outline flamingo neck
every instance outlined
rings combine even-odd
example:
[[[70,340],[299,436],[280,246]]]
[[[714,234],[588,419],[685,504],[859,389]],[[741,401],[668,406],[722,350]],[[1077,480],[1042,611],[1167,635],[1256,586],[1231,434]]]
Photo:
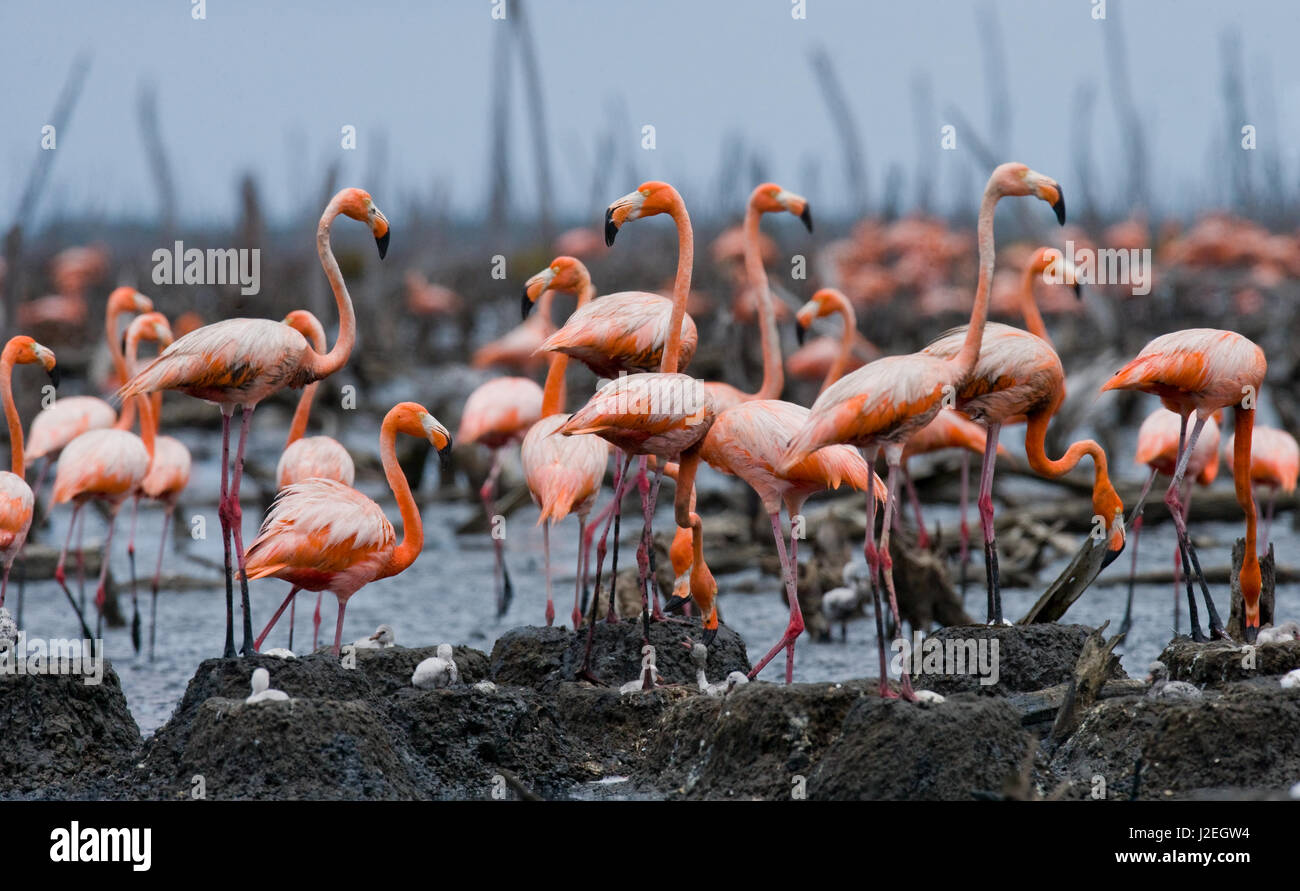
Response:
[[[356,320],[352,302],[330,243],[331,224],[341,211],[340,197],[336,195],[325,210],[318,225],[317,236],[318,255],[334,295],[340,320],[339,338],[331,350],[323,355],[314,349],[309,353],[308,362],[312,377],[317,380],[324,378],[337,371],[346,363],[355,344],[356,332]]]
[[[154,459],[155,453],[157,430],[157,419],[154,413],[153,406],[147,395],[132,397],[138,401],[138,409],[140,417],[141,437],[145,447],[151,463]]]
[[[952,361],[960,370],[963,377],[968,376],[974,370],[978,357],[987,320],[989,294],[995,259],[994,234],[994,211],[1001,194],[990,186],[985,190],[980,206],[977,229],[979,260],[979,275],[976,296],[965,340],[961,349]]]
[[[140,337],[140,331],[128,327],[126,338],[126,352],[122,359],[121,372],[123,380],[128,380],[138,371],[138,348]],[[127,431],[133,430],[138,403],[136,398],[132,397],[125,400],[118,418],[112,429]],[[110,340],[113,339],[110,328]]]
[[[294,413],[285,446],[286,448],[305,435],[313,404],[319,384],[314,382],[304,387]],[[318,353],[322,352],[325,348],[325,339],[323,330],[317,324],[313,324],[309,337],[313,349]]]
[[[1050,478],[1057,478],[1075,468],[1085,456],[1091,457],[1095,470],[1093,491],[1094,499],[1099,492],[1112,487],[1109,479],[1107,458],[1101,446],[1094,440],[1082,440],[1072,443],[1061,458],[1054,460],[1047,457],[1045,450],[1045,442],[1048,425],[1054,409],[1047,411],[1038,412],[1027,419],[1026,438],[1026,455],[1032,469],[1037,473]],[[1105,517],[1108,530],[1113,518]]]
[[[1247,622],[1258,627],[1258,599],[1260,591],[1261,577],[1257,551],[1257,511],[1253,495],[1250,470],[1255,409],[1243,409],[1238,405],[1234,410],[1234,444],[1233,467],[1245,469],[1233,474],[1236,498],[1245,515],[1246,523],[1245,551],[1239,576]]]
[[[679,254],[673,294],[673,303],[667,339],[662,357],[660,371],[664,373],[677,373],[681,343],[681,331],[685,314],[685,308],[690,289],[693,264],[693,232],[689,215],[681,198],[677,196],[671,213],[677,228],[679,244]]]
[[[397,421],[392,416],[385,418],[380,434],[381,456],[386,478],[398,504],[403,526],[403,538],[392,553],[381,577],[388,577],[401,573],[415,561],[423,548],[424,536],[422,520],[408,481],[398,462],[395,445]]]
[[[565,377],[568,365],[568,355],[564,353],[552,353],[544,390],[541,416],[546,417],[563,412],[566,401]],[[575,310],[585,305],[594,295],[594,290],[589,277],[584,277],[579,284],[577,304]],[[554,291],[548,289],[539,302],[545,301],[544,307],[549,310]]]
[[[123,353],[118,332],[118,320],[122,311],[120,307],[110,303],[106,311],[105,332],[114,370],[123,385],[128,381],[135,370],[134,366],[129,367]],[[122,406],[115,429],[131,430],[135,422],[136,403],[134,399],[128,399]]]
[[[753,398],[764,400],[778,399],[784,387],[784,371],[781,358],[774,306],[766,273],[763,266],[759,242],[761,213],[751,201],[746,210],[743,227],[744,245],[744,261],[748,283],[758,302],[761,343],[763,358],[763,378],[760,388]]]
[[[843,322],[840,349],[835,358],[821,387],[822,392],[843,375],[848,365],[857,329],[856,314],[851,304],[837,294],[833,296],[836,312],[840,314]]]
[[[1052,346],[1051,339],[1036,303],[1034,288],[1034,280],[1037,274],[1033,266],[1028,266],[1025,271],[1021,295],[1021,308],[1026,330],[1038,337]]]
[[[0,396],[3,400],[3,407],[8,429],[11,447],[11,472],[20,477],[24,477],[25,467],[23,449],[23,433],[20,418],[13,398],[11,381],[14,358],[7,348],[0,359]]]

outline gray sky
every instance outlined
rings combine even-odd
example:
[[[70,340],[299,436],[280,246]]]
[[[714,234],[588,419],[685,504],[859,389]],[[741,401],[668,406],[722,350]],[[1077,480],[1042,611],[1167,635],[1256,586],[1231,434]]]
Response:
[[[324,164],[341,157],[344,182],[372,188],[383,207],[444,181],[456,210],[473,213],[485,204],[493,22],[492,1],[208,0],[206,21],[192,20],[190,0],[107,3],[96,0],[5,0],[0,15],[6,50],[0,57],[0,207],[14,207],[72,57],[84,47],[95,53],[90,76],[71,125],[59,135],[57,161],[41,208],[151,217],[157,208],[135,116],[141,79],[154,78],[182,216],[189,220],[233,217],[237,176],[247,168],[258,173],[271,214],[283,214],[317,190]],[[901,163],[911,175],[917,154],[910,84],[917,73],[931,79],[938,125],[954,103],[983,131],[990,120],[974,4],[952,0],[806,0],[807,20],[792,19],[791,0],[534,0],[529,7],[541,60],[558,209],[589,214],[590,165],[611,99],[625,100],[629,127],[619,136],[637,151],[642,175],[668,178],[712,194],[726,135],[738,130],[767,156],[770,177],[798,191],[811,159],[819,160],[818,205],[834,210],[843,182],[839,146],[808,60],[809,49],[823,44],[834,58],[865,138],[872,192],[879,198],[886,165]],[[1076,86],[1090,79],[1098,89],[1093,155],[1102,194],[1118,198],[1123,163],[1105,74],[1102,28],[1124,28],[1137,103],[1150,131],[1153,192],[1161,202],[1216,198],[1210,177],[1211,141],[1226,129],[1220,95],[1219,35],[1229,25],[1241,35],[1250,115],[1256,117],[1261,152],[1280,148],[1288,181],[1300,179],[1300,4],[1290,0],[1109,0],[1107,21],[1092,20],[1093,0],[1004,0],[993,5],[1006,52],[1013,111],[1007,154],[1070,184],[1074,177],[1070,119]],[[516,65],[512,141],[519,206],[536,206],[520,67]],[[957,151],[932,156],[937,193],[953,188],[969,158],[959,130]],[[388,137],[385,194],[362,179],[374,162],[367,157],[380,130]],[[358,127],[358,151],[340,149],[340,126]],[[657,150],[639,149],[642,124],[657,127]],[[608,199],[636,187],[613,174]],[[1264,86],[1278,111],[1266,113]]]

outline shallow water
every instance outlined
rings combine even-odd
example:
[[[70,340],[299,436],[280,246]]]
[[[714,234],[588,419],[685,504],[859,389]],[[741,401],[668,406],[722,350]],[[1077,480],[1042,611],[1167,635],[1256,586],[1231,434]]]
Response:
[[[516,592],[508,615],[497,621],[492,594],[492,547],[487,535],[455,536],[452,531],[478,507],[469,503],[431,503],[424,508],[426,543],[422,557],[403,575],[367,586],[348,604],[343,641],[369,636],[380,622],[394,625],[399,644],[418,646],[450,641],[490,651],[495,638],[513,626],[542,623],[545,596],[541,532],[532,506],[513,514],[507,528],[507,557]],[[224,595],[219,573],[169,549],[164,571],[213,579],[211,588],[160,593],[157,650],[154,663],[133,654],[128,628],[106,630],[106,651],[120,677],[132,713],[146,735],[167,721],[200,660],[221,655],[224,631]],[[751,570],[719,578],[723,620],[744,637],[752,659],[760,658],[782,633],[788,616],[777,578]],[[817,643],[802,638],[796,648],[795,681],[833,681],[877,675],[873,620],[850,622],[847,642]],[[1135,594],[1134,625],[1126,645],[1117,650],[1129,675],[1142,676],[1172,635],[1173,585],[1140,586]],[[50,638],[77,635],[76,619],[53,581],[27,583],[24,623],[29,635]],[[186,551],[219,563],[222,555],[215,505],[216,464],[204,459],[196,465],[190,500],[210,506],[180,511],[185,518],[204,512],[209,532],[205,540],[186,541]],[[572,606],[577,522],[569,519],[551,535],[557,624],[566,623]],[[1126,585],[1095,585],[1070,609],[1065,621],[1097,625],[1110,618],[1113,632],[1123,616]],[[161,512],[142,506],[137,541],[140,601],[147,642],[149,579],[156,559]],[[1205,567],[1227,565],[1239,523],[1195,523],[1194,507],[1192,529]],[[1167,523],[1143,530],[1138,571],[1168,570],[1172,565],[1174,529]],[[287,584],[271,579],[250,585],[255,635],[288,592]],[[1024,614],[1046,584],[1068,564],[1068,555],[1051,563],[1039,576],[1039,589],[1004,589],[1004,610],[1009,618]],[[123,611],[130,617],[129,574],[125,553],[126,522],[120,523],[112,567],[123,595]],[[1288,513],[1275,521],[1272,537],[1283,565],[1300,544]],[[295,648],[301,652],[310,638],[315,596],[304,592],[298,596]],[[1300,616],[1300,584],[1278,586],[1276,614],[1282,619]],[[983,611],[983,572],[976,554],[966,608],[974,615]],[[955,505],[927,505],[927,522],[954,528]],[[41,540],[60,543],[66,530],[67,510],[59,507]],[[332,642],[336,603],[328,596],[322,608],[321,641]],[[1132,555],[1130,550],[1104,571],[1104,578],[1126,576]],[[254,538],[261,517],[245,504],[245,544]],[[287,615],[264,646],[287,646]],[[783,654],[764,671],[765,679],[780,680],[785,670]],[[186,440],[199,455],[220,442],[198,436]],[[102,524],[91,515],[85,536],[88,544],[100,540]],[[626,524],[621,566],[632,565],[631,528]],[[1228,613],[1228,591],[1211,588],[1224,621]],[[656,529],[670,528],[671,512],[659,512]],[[272,455],[275,443],[258,439],[253,444]],[[1180,631],[1187,631],[1186,602],[1182,595]],[[382,482],[362,486],[372,496],[382,492]],[[239,639],[238,592],[236,588],[236,643]],[[93,579],[88,581],[87,597],[93,596]]]

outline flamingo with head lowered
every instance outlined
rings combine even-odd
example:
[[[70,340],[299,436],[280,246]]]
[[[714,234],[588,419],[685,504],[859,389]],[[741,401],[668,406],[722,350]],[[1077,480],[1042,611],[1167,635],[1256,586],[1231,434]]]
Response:
[[[389,223],[365,190],[345,187],[331,199],[318,223],[316,238],[318,256],[333,291],[341,321],[338,341],[328,353],[317,352],[299,331],[271,319],[231,319],[204,326],[177,340],[119,391],[124,399],[170,388],[218,405],[222,413],[222,464],[219,515],[222,527],[226,574],[227,621],[224,657],[235,656],[232,578],[240,577],[243,618],[243,652],[247,655],[254,650],[246,577],[239,492],[247,437],[253,411],[259,402],[285,387],[299,388],[328,376],[345,366],[356,340],[356,320],[352,302],[330,244],[331,225],[340,214],[365,223],[374,236],[381,258],[386,254],[390,236]],[[232,474],[229,459],[230,423],[236,407],[242,408],[242,422]],[[238,573],[232,572],[232,546]]]

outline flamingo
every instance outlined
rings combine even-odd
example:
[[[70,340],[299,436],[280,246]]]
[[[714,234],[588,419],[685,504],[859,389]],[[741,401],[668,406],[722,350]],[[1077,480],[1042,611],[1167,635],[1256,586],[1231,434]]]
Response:
[[[809,418],[808,408],[776,400],[754,400],[720,412],[699,447],[683,457],[677,491],[677,520],[679,527],[691,525],[687,500],[700,458],[720,472],[740,477],[756,491],[771,522],[790,611],[788,626],[778,643],[750,670],[751,681],[782,648],[786,650],[786,683],[792,683],[795,641],[805,628],[797,592],[797,543],[796,524],[804,502],[815,491],[838,488],[842,481],[858,492],[870,489],[876,498],[884,501],[885,488],[859,453],[848,445],[834,445],[818,450],[789,467],[779,469],[787,444]],[[780,516],[784,504],[792,528],[788,556]]]
[[[508,367],[521,372],[530,372],[540,363],[537,353],[555,329],[551,316],[551,307],[554,297],[554,292],[544,291],[541,296],[539,312],[529,318],[527,310],[531,303],[526,304],[523,322],[500,338],[484,345],[475,351],[471,360],[472,367],[481,369],[496,365]]]
[[[1177,465],[1181,419],[1178,414],[1162,407],[1153,412],[1143,421],[1138,433],[1135,461],[1151,468],[1138,500],[1138,506],[1130,523],[1133,541],[1133,553],[1125,614],[1119,632],[1124,635],[1131,627],[1131,614],[1137,565],[1138,542],[1143,523],[1142,507],[1157,475],[1173,476]],[[1185,472],[1199,485],[1209,487],[1218,476],[1220,427],[1212,417],[1188,462]],[[1178,634],[1180,584],[1178,573],[1181,561],[1180,552],[1175,550],[1174,601],[1174,633]],[[1184,522],[1190,511],[1191,484],[1184,484]]]
[[[659,371],[622,375],[602,387],[558,430],[564,435],[597,433],[627,455],[615,483],[615,504],[620,504],[632,455],[652,456],[671,462],[701,441],[715,417],[711,396],[698,380],[678,372],[684,334],[685,303],[690,290],[694,245],[690,218],[680,194],[668,183],[648,181],[607,207],[605,230],[607,243],[612,245],[620,227],[626,222],[666,213],[673,218],[678,234],[679,251],[671,313],[662,349]],[[651,524],[663,465],[657,465],[654,485],[648,491],[643,487],[643,531],[637,553],[639,585],[643,603],[644,636],[648,642],[651,613],[646,591],[649,574]],[[612,301],[608,296],[588,304],[595,307]],[[657,589],[654,594],[655,614],[659,614]],[[645,480],[645,464],[643,460],[640,477]]]
[[[993,170],[980,205],[978,224],[980,271],[973,309],[960,351],[949,359],[926,353],[881,358],[845,376],[824,391],[815,402],[806,421],[793,438],[777,471],[788,473],[814,451],[837,442],[865,448],[868,467],[883,447],[890,473],[879,551],[873,545],[875,496],[873,491],[867,498],[867,531],[864,552],[874,580],[877,567],[882,568],[896,629],[902,634],[888,545],[893,507],[897,499],[897,484],[904,446],[909,438],[922,429],[975,373],[987,318],[989,291],[995,257],[993,225],[994,209],[1002,196],[1035,196],[1051,204],[1060,222],[1064,223],[1065,207],[1059,184],[1022,164],[1006,163]],[[890,696],[879,595],[873,582],[872,589],[877,619],[881,696]],[[904,664],[900,692],[905,699],[916,699]],[[996,448],[986,448],[985,463],[990,464],[989,456]]]
[[[804,344],[790,358],[788,364],[791,374],[805,378],[812,377],[814,371],[823,371],[824,377],[819,394],[846,373],[855,370],[865,364],[856,354],[859,345],[866,343],[857,330],[856,313],[852,304],[842,292],[834,288],[819,289],[796,313],[797,335],[802,344],[806,332],[817,319],[834,314],[841,315],[843,327],[838,343],[834,338],[823,337]],[[871,346],[873,356],[878,355],[878,350]]]
[[[1300,445],[1293,436],[1285,431],[1270,427],[1261,426],[1254,428],[1249,475],[1251,486],[1261,486],[1268,491],[1268,500],[1265,512],[1262,541],[1260,547],[1267,551],[1269,534],[1274,512],[1275,501],[1279,490],[1288,496],[1294,493],[1300,473]],[[1234,437],[1230,436],[1225,447],[1229,455],[1234,454]],[[1233,467],[1234,479],[1238,471],[1235,463]]]
[[[57,387],[58,377],[55,354],[29,337],[20,335],[9,339],[0,355],[0,391],[10,439],[11,469],[0,473],[0,561],[3,565],[3,578],[0,582],[0,610],[3,610],[8,579],[12,563],[23,547],[33,519],[35,499],[33,492],[24,479],[25,466],[22,427],[12,393],[12,373],[14,364],[41,364]]]
[[[403,525],[403,539],[397,543],[395,530],[377,503],[336,480],[313,478],[292,485],[279,493],[246,557],[245,573],[250,580],[273,577],[288,581],[294,586],[254,644],[253,650],[260,645],[299,590],[331,590],[339,604],[332,654],[339,656],[346,605],[351,596],[370,582],[399,574],[415,562],[422,549],[424,535],[420,513],[395,453],[397,433],[426,439],[443,455],[453,443],[449,432],[421,405],[407,401],[393,407],[383,419],[380,435],[380,451],[386,478],[397,502]]]
[[[609,444],[595,436],[563,436],[556,432],[571,416],[564,412],[565,380],[569,357],[562,352],[551,356],[543,396],[540,419],[529,428],[521,443],[521,456],[526,482],[533,500],[541,509],[538,524],[543,526],[547,601],[545,613],[547,626],[554,624],[554,614],[550,560],[550,528],[571,512],[579,518],[579,550],[572,621],[576,633],[581,623],[581,589],[587,561],[586,537],[587,517],[599,493],[609,459]],[[552,294],[551,285],[558,277],[566,286],[570,276],[577,276],[580,263],[572,258],[558,258],[550,266],[530,278],[525,285],[526,306],[530,306],[539,289]],[[587,276],[584,284],[580,286],[577,309],[581,309],[595,293]]]
[[[1192,638],[1199,642],[1206,640],[1200,629],[1193,588],[1193,575],[1198,576],[1209,615],[1210,635],[1226,638],[1184,521],[1180,491],[1187,464],[1209,419],[1220,409],[1234,406],[1233,467],[1250,467],[1255,407],[1268,365],[1261,347],[1234,331],[1201,328],[1177,331],[1154,338],[1140,353],[1101,387],[1102,392],[1118,389],[1138,390],[1159,396],[1165,407],[1180,414],[1178,461],[1164,500],[1175,523],[1182,562],[1188,569],[1186,580]],[[1257,514],[1248,473],[1234,474],[1236,498],[1244,513],[1246,529],[1245,553],[1239,577],[1245,610],[1244,636],[1249,644],[1254,641],[1259,629],[1259,599],[1262,582],[1256,545]],[[1186,431],[1188,416],[1194,411],[1197,416],[1189,437]]]
[[[332,479],[351,487],[355,478],[355,466],[351,456],[337,440],[325,435],[305,437],[306,429],[319,382],[314,382],[304,387],[294,414],[284,450],[276,467],[277,491],[306,479],[315,478]],[[324,353],[326,348],[325,333],[319,319],[308,310],[294,310],[282,321],[307,338],[317,353]],[[318,592],[313,621],[313,646],[318,639],[322,591]],[[290,605],[290,623],[289,646],[291,650],[295,621],[296,599]]]
[[[72,396],[58,399],[37,414],[30,425],[26,449],[26,463],[42,460],[34,493],[39,497],[50,462],[57,458],[63,447],[88,430],[112,427],[117,419],[117,412],[106,400],[89,396]],[[105,333],[114,369],[121,381],[128,377],[118,327],[122,313],[147,313],[153,310],[152,301],[132,287],[119,287],[112,292],[107,301],[105,315]],[[124,405],[124,412],[134,412],[134,402]]]
[[[352,302],[330,244],[331,224],[341,214],[366,223],[375,237],[381,259],[385,256],[390,238],[389,223],[365,190],[345,187],[332,198],[319,220],[316,237],[318,255],[336,300],[341,322],[338,341],[328,353],[317,353],[299,331],[270,319],[231,319],[204,326],[178,339],[119,391],[123,399],[171,388],[218,405],[222,413],[222,469],[219,513],[225,554],[227,619],[224,657],[234,657],[232,544],[240,581],[243,618],[243,654],[254,651],[248,597],[239,492],[246,441],[253,411],[259,402],[284,387],[298,388],[338,371],[348,360],[356,339],[356,322]],[[237,406],[243,410],[233,473],[230,474],[229,449],[231,419]]]
[[[149,660],[153,661],[156,633],[156,609],[163,559],[166,549],[167,535],[179,496],[188,485],[192,463],[191,455],[187,447],[174,437],[155,435],[153,459],[133,501],[128,553],[131,565],[133,609],[135,605],[135,575],[134,542],[139,497],[143,496],[159,502],[163,507],[164,513],[157,562],[151,586],[151,612],[149,642]],[[126,335],[129,371],[133,374],[137,369],[137,355],[139,340],[146,338],[155,340],[162,348],[173,342],[172,330],[162,313],[152,312],[140,315],[131,322]],[[160,421],[163,395],[160,390],[152,395],[152,407],[155,424]],[[139,651],[139,616],[137,608],[133,613],[132,636],[134,645]]]
[[[1087,455],[1094,464],[1093,515],[1102,519],[1107,538],[1105,566],[1115,559],[1124,546],[1123,506],[1110,480],[1105,452],[1095,440],[1073,442],[1060,459],[1049,459],[1044,451],[1048,425],[1065,399],[1065,374],[1058,355],[1053,349],[1033,298],[1033,277],[1061,256],[1050,249],[1040,249],[1028,261],[1020,303],[1030,331],[988,322],[974,372],[956,391],[955,407],[968,417],[985,425],[986,435],[978,502],[984,539],[988,593],[988,622],[1002,623],[1000,582],[993,519],[992,482],[1001,426],[1026,418],[1026,455],[1033,471],[1053,480],[1069,472]],[[966,344],[966,329],[958,328],[945,334],[926,347],[923,353],[946,359],[955,359]]]

